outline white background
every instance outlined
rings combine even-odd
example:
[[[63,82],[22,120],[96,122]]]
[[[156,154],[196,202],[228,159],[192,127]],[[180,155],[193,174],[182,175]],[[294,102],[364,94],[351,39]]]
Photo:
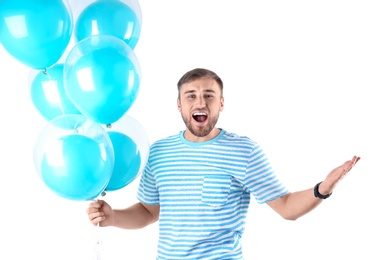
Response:
[[[389,124],[390,44],[390,7],[387,0],[270,1],[230,0],[140,0],[143,20],[141,36],[135,50],[141,66],[142,80],[139,96],[128,113],[143,125],[151,142],[182,130],[184,126],[176,107],[176,83],[182,74],[195,67],[204,67],[216,71],[225,83],[225,109],[222,113],[218,126],[256,140],[267,153],[278,175],[292,191],[309,188],[323,179],[330,170],[357,154],[362,159],[339,185],[332,196],[312,212],[294,222],[284,220],[265,205],[251,204],[243,244],[246,260],[275,259],[323,260],[328,259],[390,259],[389,246],[389,166],[390,128]],[[33,146],[36,136],[47,123],[33,106],[29,92],[29,69],[14,59],[0,45],[0,112],[1,124],[0,147],[1,172],[0,259],[80,260],[93,259],[95,241],[99,236],[103,241],[104,259],[117,260],[127,259],[150,260],[155,258],[157,242],[157,223],[142,230],[129,231],[112,228],[95,228],[89,222],[85,211],[89,202],[70,201],[57,196],[46,187],[37,174],[33,165]],[[126,207],[135,201],[138,179],[124,188],[107,194],[104,198],[114,207]]]

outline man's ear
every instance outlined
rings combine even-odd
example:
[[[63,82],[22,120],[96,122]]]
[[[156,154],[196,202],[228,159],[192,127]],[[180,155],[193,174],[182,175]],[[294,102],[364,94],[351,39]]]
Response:
[[[220,106],[220,112],[222,112],[224,108],[224,99],[222,96]]]
[[[177,107],[179,112],[181,112],[181,103],[179,97],[177,100]]]

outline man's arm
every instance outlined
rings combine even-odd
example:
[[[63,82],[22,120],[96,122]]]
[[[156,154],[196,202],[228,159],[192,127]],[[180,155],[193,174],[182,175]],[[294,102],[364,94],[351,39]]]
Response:
[[[156,222],[159,218],[160,205],[148,205],[140,203],[137,203],[125,209],[117,209],[113,210],[113,226],[126,229],[139,229]]]
[[[314,187],[306,190],[289,193],[281,197],[266,203],[280,215],[284,218],[288,220],[295,220],[302,216],[306,214],[318,206],[323,200],[314,196]],[[354,156],[352,159],[347,161],[341,165],[332,170],[327,176],[324,181],[319,184],[318,188],[318,192],[323,195],[331,194],[336,186],[355,165],[360,159],[360,157]]]
[[[159,219],[160,205],[148,205],[138,202],[127,208],[123,209],[112,209],[110,205],[103,200],[99,200],[90,203],[89,207],[87,209],[87,213],[92,224],[96,225],[98,224],[103,227],[108,226],[114,226],[119,228],[130,229],[137,229],[142,228],[155,222]]]

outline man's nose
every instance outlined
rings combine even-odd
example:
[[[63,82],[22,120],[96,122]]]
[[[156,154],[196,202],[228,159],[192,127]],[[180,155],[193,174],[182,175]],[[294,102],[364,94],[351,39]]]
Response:
[[[197,102],[199,107],[203,107],[206,106],[206,101],[204,97],[199,97],[201,98],[198,98]]]

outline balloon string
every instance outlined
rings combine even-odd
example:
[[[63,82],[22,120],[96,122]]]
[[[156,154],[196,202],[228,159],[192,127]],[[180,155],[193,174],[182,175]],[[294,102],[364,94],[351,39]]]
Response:
[[[100,238],[100,233],[99,235],[100,227],[99,222],[96,226],[96,239],[95,250],[95,254],[93,260],[101,260],[102,258],[103,251],[102,244],[102,240]],[[97,198],[93,200],[96,202],[99,200]]]

